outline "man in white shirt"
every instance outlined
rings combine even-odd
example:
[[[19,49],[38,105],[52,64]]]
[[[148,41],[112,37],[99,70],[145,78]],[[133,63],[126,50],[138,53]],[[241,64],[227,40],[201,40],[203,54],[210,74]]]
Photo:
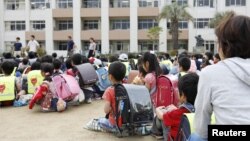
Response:
[[[35,52],[36,54],[37,50],[38,46],[39,48],[39,43],[35,40],[35,36],[33,35],[31,35],[31,40],[29,41],[27,46],[29,47],[29,52]]]

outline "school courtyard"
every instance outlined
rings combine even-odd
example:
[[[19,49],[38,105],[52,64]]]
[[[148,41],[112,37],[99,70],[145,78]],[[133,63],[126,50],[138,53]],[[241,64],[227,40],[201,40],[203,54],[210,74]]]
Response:
[[[27,106],[21,107],[5,107],[0,108],[0,140],[3,141],[130,141],[155,141],[156,139],[150,136],[122,138],[118,138],[112,135],[107,133],[95,132],[89,131],[83,128],[86,123],[93,118],[100,117],[104,116],[103,105],[104,104],[102,100],[94,101],[93,100],[92,104],[84,104],[77,106],[71,106],[65,111],[61,113],[54,112],[48,113],[44,113],[39,110],[39,106],[35,106],[33,110],[29,110]]]

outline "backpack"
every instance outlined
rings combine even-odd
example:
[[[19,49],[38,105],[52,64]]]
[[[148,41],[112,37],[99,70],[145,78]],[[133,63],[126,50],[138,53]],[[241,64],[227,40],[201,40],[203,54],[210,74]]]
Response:
[[[176,79],[172,76],[168,75],[162,75],[157,78],[156,87],[151,90],[151,98],[153,103],[155,107],[163,106],[167,106],[173,104],[176,106],[178,106],[179,101],[178,84],[178,79]]]
[[[78,83],[76,79],[72,76],[64,74],[59,74],[57,75],[56,75],[52,77],[52,81],[54,85],[56,92],[59,98],[62,98],[64,100],[69,101],[74,99],[76,95],[77,96],[80,92],[80,88]]]
[[[99,68],[96,70],[96,71],[98,78],[99,82],[98,80],[97,85],[99,87],[100,91],[105,91],[105,89],[107,89],[110,85],[111,87],[111,82],[109,80],[108,75],[108,71],[103,67]]]
[[[194,117],[195,113],[184,113],[182,116],[180,124],[175,141],[186,141],[188,140],[190,135],[193,133],[194,133],[194,129],[193,125]],[[215,118],[214,114],[212,114],[211,119],[211,124],[215,124]]]
[[[135,85],[127,84],[121,85],[123,84],[116,84],[115,86],[114,84],[115,94],[115,100],[116,104],[115,117],[118,131],[115,136],[122,137],[138,134],[136,135],[145,135],[149,134],[149,128],[147,131],[146,127],[151,125],[153,120],[153,108],[151,100],[149,94],[148,89],[144,86]]]
[[[121,137],[123,136],[127,136],[129,135],[128,131],[129,131],[130,115],[130,104],[128,94],[125,88],[122,84],[116,84],[115,86],[114,84],[115,98],[115,105],[116,109],[112,111],[116,112],[115,113],[115,117],[118,131],[117,136]]]
[[[89,63],[83,63],[85,64],[77,65],[76,68],[78,73],[77,74],[79,78],[79,84],[81,88],[88,87],[93,85],[98,81],[98,77],[96,72],[93,66],[94,65],[92,65]]]

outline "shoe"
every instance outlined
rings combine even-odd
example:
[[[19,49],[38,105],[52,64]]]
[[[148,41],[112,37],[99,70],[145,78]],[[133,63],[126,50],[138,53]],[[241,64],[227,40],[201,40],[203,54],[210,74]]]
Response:
[[[99,132],[102,131],[102,130],[98,123],[98,119],[93,119],[87,123],[83,128],[88,130],[95,131]]]
[[[87,105],[88,104],[91,104],[92,103],[92,99],[90,98],[86,100]]]
[[[101,100],[101,96],[98,94],[94,94],[94,98],[97,100]]]
[[[163,139],[164,138],[162,134],[159,134],[151,133],[151,136],[155,137],[157,140]]]

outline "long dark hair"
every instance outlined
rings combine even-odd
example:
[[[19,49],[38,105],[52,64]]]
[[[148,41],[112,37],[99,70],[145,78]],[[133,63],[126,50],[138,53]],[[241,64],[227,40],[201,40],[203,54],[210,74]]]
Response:
[[[145,52],[142,58],[143,65],[144,64],[147,62],[149,62],[149,68],[148,73],[156,72],[155,73],[156,77],[160,76],[161,74],[161,69],[159,65],[159,63],[156,56],[153,54],[149,52]]]

